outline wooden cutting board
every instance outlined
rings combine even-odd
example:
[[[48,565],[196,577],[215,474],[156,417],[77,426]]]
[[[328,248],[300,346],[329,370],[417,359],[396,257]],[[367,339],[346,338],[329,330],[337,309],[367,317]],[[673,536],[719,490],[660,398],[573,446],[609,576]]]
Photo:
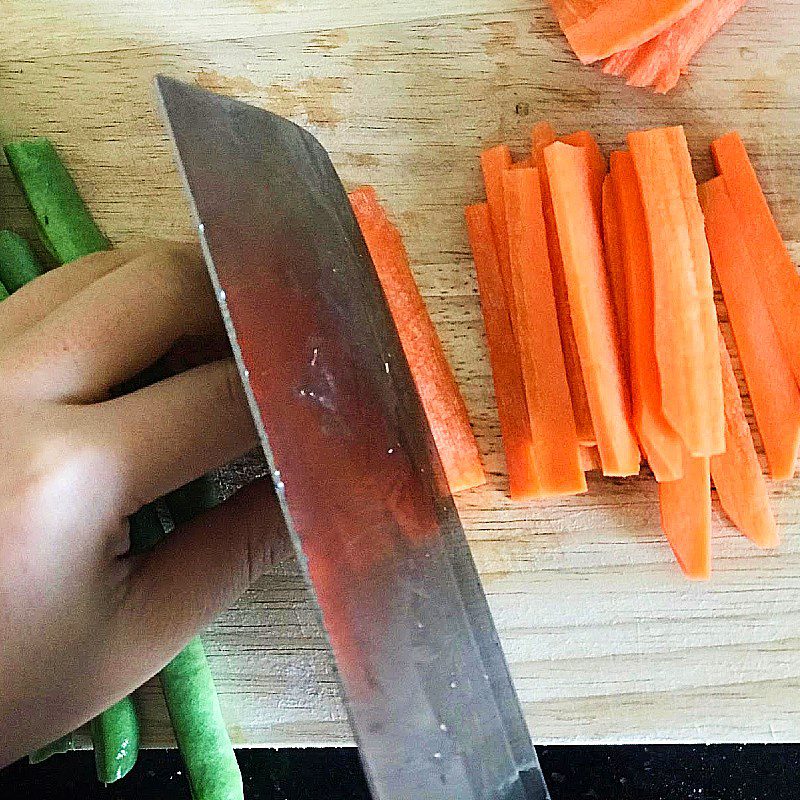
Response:
[[[54,138],[103,229],[117,242],[148,236],[191,238],[193,229],[161,126],[154,113],[150,82],[158,71],[285,113],[320,136],[348,186],[372,182],[405,235],[413,266],[465,395],[491,478],[489,485],[457,500],[534,737],[538,742],[797,741],[800,737],[800,496],[797,480],[771,488],[784,541],[778,553],[761,554],[733,531],[715,509],[715,575],[707,586],[683,581],[658,528],[655,485],[651,479],[591,480],[588,496],[519,506],[508,503],[491,381],[462,214],[464,205],[483,197],[477,160],[481,148],[506,140],[522,154],[531,125],[547,117],[562,131],[590,127],[605,147],[619,146],[630,128],[684,123],[696,158],[698,178],[711,175],[707,144],[716,135],[737,127],[747,141],[782,229],[797,254],[800,229],[800,4],[793,0],[755,0],[705,49],[691,75],[667,99],[631,89],[575,62],[543,0],[349,0],[206,0],[62,0],[55,12],[49,0],[4,0],[0,72],[0,132],[4,138],[40,134]],[[236,744],[283,746],[351,742],[331,662],[300,576],[292,564],[265,575],[205,636],[225,715]],[[163,746],[172,738],[158,689],[151,684],[139,692],[146,744]],[[30,223],[6,166],[0,165],[2,224],[30,232]]]

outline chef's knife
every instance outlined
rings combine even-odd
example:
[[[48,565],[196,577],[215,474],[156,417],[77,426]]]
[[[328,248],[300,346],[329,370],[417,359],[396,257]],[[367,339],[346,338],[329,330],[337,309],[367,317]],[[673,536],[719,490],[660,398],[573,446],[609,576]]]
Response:
[[[324,149],[309,133],[275,114],[160,76],[156,87],[196,219],[205,255],[251,408],[295,547],[312,585],[337,664],[349,716],[374,796],[379,800],[541,800],[548,796],[485,600],[399,340],[347,197]]]

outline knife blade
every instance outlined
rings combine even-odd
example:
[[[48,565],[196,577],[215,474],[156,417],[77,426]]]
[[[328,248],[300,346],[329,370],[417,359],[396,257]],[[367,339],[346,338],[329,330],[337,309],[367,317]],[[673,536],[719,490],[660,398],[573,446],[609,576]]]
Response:
[[[159,75],[156,90],[197,224],[203,249],[259,435],[300,563],[309,579],[336,662],[346,707],[373,795],[380,800],[540,800],[548,795],[480,584],[419,399],[373,267],[345,193],[325,150],[310,134],[282,117]]]

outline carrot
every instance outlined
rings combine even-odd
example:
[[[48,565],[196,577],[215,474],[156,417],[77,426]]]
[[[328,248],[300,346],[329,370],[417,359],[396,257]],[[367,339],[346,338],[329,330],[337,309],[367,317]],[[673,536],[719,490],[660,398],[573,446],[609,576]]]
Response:
[[[561,28],[566,36],[571,47],[582,63],[591,63],[608,57],[620,51],[636,47],[658,35],[697,7],[703,0],[649,0],[645,3],[640,0],[550,0]]]
[[[628,382],[629,360],[628,327],[624,256],[621,225],[612,176],[608,174],[604,180],[602,190],[602,212],[604,249],[608,274],[614,307],[624,377]]]
[[[631,424],[620,362],[619,347],[614,322],[614,314],[604,259],[600,219],[591,197],[592,168],[588,150],[556,142],[545,149],[544,153],[567,284],[570,310],[598,447],[606,475],[630,475],[638,473],[640,456]]]
[[[580,456],[582,468],[584,472],[594,471],[598,471],[602,470],[602,464],[597,447],[588,447],[581,445],[580,448]]]
[[[772,477],[778,481],[793,477],[800,441],[800,392],[770,316],[766,300],[757,276],[757,264],[748,249],[743,228],[737,216],[722,177],[717,177],[699,187],[699,195],[705,218],[707,236],[754,411]]]
[[[661,383],[655,352],[653,313],[653,286],[652,263],[639,184],[632,156],[627,152],[612,152],[611,157],[611,173],[619,212],[626,283],[632,410],[633,422],[640,444],[657,481],[661,482],[676,480],[683,475],[681,440],[662,413]]]
[[[653,267],[655,353],[661,380],[663,413],[693,456],[711,456],[723,451],[725,429],[720,366],[716,341],[716,316],[710,270],[710,258],[686,138],[681,127],[630,133],[628,141],[639,179]]]
[[[800,278],[780,234],[739,134],[732,132],[712,142],[712,153],[719,173],[723,177],[734,209],[772,320],[796,381],[800,381]]]
[[[725,342],[720,332],[719,342],[725,403],[726,435],[726,452],[712,458],[710,462],[711,474],[722,506],[728,516],[738,529],[760,547],[776,547],[779,541],[774,517],[770,508],[766,484],[760,466],[742,404],[738,386]]]
[[[527,499],[539,496],[540,488],[534,464],[530,423],[526,402],[524,385],[499,263],[488,204],[478,204],[467,207],[465,213],[469,237],[473,254],[487,339],[502,438],[506,459],[511,499]]]
[[[744,4],[747,0],[704,0],[695,10],[656,37],[636,48],[617,53],[607,60],[602,71],[619,76],[627,76],[628,85],[640,87],[652,86],[656,92],[665,94],[675,87],[681,75],[685,73],[691,60],[705,44]]]
[[[531,135],[532,160],[539,172],[548,246],[561,341],[575,422],[580,443],[586,446],[593,446],[596,441],[570,312],[567,287],[549,183],[544,158],[544,149],[558,139],[550,123],[540,122],[533,129]]]
[[[694,458],[684,448],[683,477],[678,480],[658,484],[662,528],[669,542],[678,563],[686,576],[693,579],[709,579],[711,556],[710,548],[711,512],[709,461],[708,457]]]
[[[500,265],[503,284],[509,306],[513,326],[514,312],[513,289],[510,264],[509,247],[506,230],[505,211],[503,195],[503,173],[512,166],[512,159],[509,148],[505,145],[500,145],[481,152],[481,164],[485,187],[485,191]]]
[[[505,213],[508,235],[516,315],[514,329],[518,346],[532,434],[534,460],[543,496],[582,493],[587,487],[580,463],[578,440],[570,398],[559,334],[538,172],[534,169],[511,169],[504,174]]]
[[[559,141],[573,146],[586,148],[589,155],[592,168],[593,182],[593,197],[599,209],[601,206],[603,181],[607,172],[607,163],[600,147],[593,135],[589,131],[581,130],[568,135],[559,137]]]
[[[530,157],[513,163],[509,169],[525,169],[534,166]]]
[[[470,425],[466,407],[434,326],[415,281],[399,231],[388,219],[372,187],[361,187],[350,194],[350,199],[374,264],[433,435],[451,491],[455,493],[483,484],[486,480],[477,444]]]

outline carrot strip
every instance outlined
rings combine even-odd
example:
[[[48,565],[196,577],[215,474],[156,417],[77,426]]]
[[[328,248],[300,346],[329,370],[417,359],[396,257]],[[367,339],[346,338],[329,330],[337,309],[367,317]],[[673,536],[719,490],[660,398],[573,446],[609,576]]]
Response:
[[[599,213],[602,205],[602,188],[604,179],[607,172],[607,163],[600,147],[596,140],[589,131],[581,130],[559,138],[559,141],[572,146],[585,148],[589,156],[592,169],[592,194],[593,200]]]
[[[372,258],[434,438],[451,491],[455,493],[484,484],[486,480],[477,444],[470,425],[467,409],[433,324],[413,276],[400,233],[387,217],[372,187],[361,187],[350,194],[350,200]]]
[[[726,433],[726,450],[724,454],[713,457],[710,462],[711,473],[722,507],[735,526],[746,536],[759,546],[767,548],[778,546],[779,540],[775,520],[770,507],[767,489],[744,412],[737,382],[725,342],[720,332],[719,342],[725,403]]]
[[[757,266],[748,249],[743,231],[722,177],[717,177],[699,187],[699,196],[705,216],[706,230],[714,265],[720,284],[753,407],[754,414],[760,433],[773,479],[784,480],[793,477],[800,441],[800,392],[777,334],[757,274]]]
[[[655,353],[661,380],[663,413],[693,456],[710,456],[724,451],[724,409],[722,395],[721,372],[716,343],[716,317],[710,271],[710,258],[686,139],[682,127],[629,133],[628,140],[639,179],[653,267]]]
[[[510,149],[505,145],[499,145],[481,152],[481,164],[488,207],[495,239],[495,244],[500,265],[503,284],[513,323],[514,315],[513,289],[510,264],[509,246],[507,237],[503,193],[503,173],[513,165]]]
[[[656,37],[636,48],[615,54],[606,63],[603,71],[609,74],[628,77],[628,85],[640,87],[652,86],[656,92],[665,94],[675,87],[681,75],[685,73],[690,62],[707,41],[741,9],[746,0],[704,0],[695,10]]]
[[[530,157],[513,163],[509,169],[525,169],[534,166]]]
[[[477,204],[467,207],[465,213],[469,237],[473,254],[487,339],[499,419],[508,472],[511,499],[527,499],[539,496],[540,488],[533,459],[532,438],[522,375],[498,258],[488,204]]]
[[[538,172],[534,169],[511,169],[504,174],[505,213],[508,235],[516,315],[514,327],[518,346],[532,434],[534,460],[543,496],[576,494],[586,491],[586,482],[580,465],[578,440],[570,398],[559,334]]]
[[[544,153],[562,255],[574,330],[598,446],[606,475],[630,475],[638,473],[640,456],[631,424],[620,363],[619,347],[613,318],[614,314],[604,259],[600,219],[591,197],[592,167],[587,150],[556,142],[545,149]]]
[[[602,463],[600,457],[598,447],[589,447],[581,445],[580,448],[580,453],[581,465],[584,472],[594,471],[598,471],[602,470]]]
[[[684,449],[683,477],[677,481],[658,483],[661,525],[680,567],[687,577],[701,580],[710,578],[711,558],[711,506],[709,462],[708,457],[694,458]]]
[[[645,3],[640,0],[550,0],[560,26],[573,50],[582,63],[591,63],[608,57],[620,51],[636,47],[653,38],[695,9],[703,0],[649,0]]]
[[[732,132],[712,142],[712,152],[718,171],[724,179],[734,209],[772,320],[796,381],[800,381],[800,278],[781,236],[739,134]]]
[[[602,190],[602,213],[604,249],[609,280],[614,305],[616,326],[620,345],[620,351],[624,376],[627,384],[629,371],[629,353],[625,267],[621,225],[612,176],[610,174],[605,177]]]
[[[532,161],[539,171],[548,246],[561,341],[576,426],[580,443],[587,446],[594,446],[596,440],[570,311],[567,287],[549,183],[544,158],[544,149],[558,139],[550,123],[542,122],[533,127],[531,137]]]
[[[662,413],[661,383],[655,351],[653,308],[653,285],[652,264],[640,189],[633,159],[629,152],[612,152],[611,157],[611,170],[620,218],[626,283],[632,410],[633,422],[640,444],[657,481],[662,482],[676,480],[683,476],[683,443]]]

